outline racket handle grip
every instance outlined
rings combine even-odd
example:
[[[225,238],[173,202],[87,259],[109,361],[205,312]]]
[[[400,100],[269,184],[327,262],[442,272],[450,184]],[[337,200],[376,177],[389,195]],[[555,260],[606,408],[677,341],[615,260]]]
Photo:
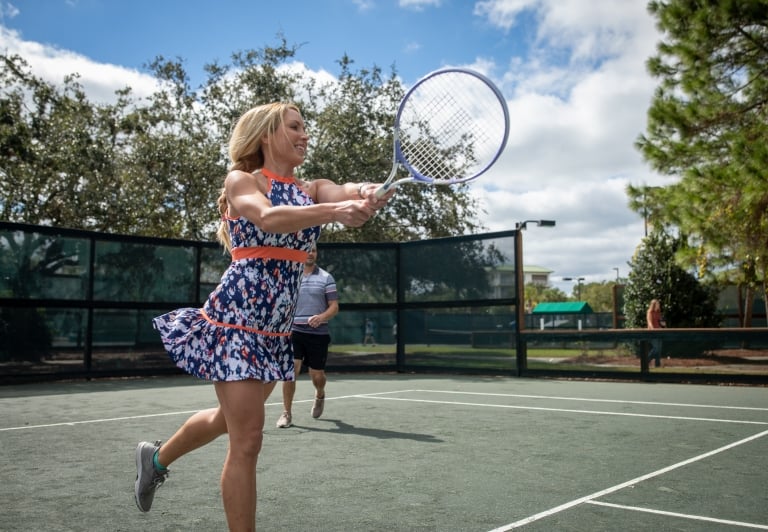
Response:
[[[377,188],[375,192],[374,193],[375,198],[378,199],[382,198],[390,189],[395,187],[396,183],[392,182],[394,183],[386,183]]]

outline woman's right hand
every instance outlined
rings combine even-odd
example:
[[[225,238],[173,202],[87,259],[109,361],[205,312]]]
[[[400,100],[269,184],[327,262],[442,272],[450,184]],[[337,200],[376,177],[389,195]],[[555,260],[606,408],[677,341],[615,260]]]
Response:
[[[336,204],[334,211],[336,221],[350,227],[360,227],[370,219],[376,212],[376,211],[367,200],[347,200]]]

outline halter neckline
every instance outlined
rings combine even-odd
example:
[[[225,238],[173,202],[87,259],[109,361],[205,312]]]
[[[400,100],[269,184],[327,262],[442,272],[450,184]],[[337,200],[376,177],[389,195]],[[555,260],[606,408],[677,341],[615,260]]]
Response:
[[[261,173],[267,178],[287,183],[291,183],[295,181],[295,177],[293,176],[285,177],[287,176],[281,176],[265,168],[261,168]]]

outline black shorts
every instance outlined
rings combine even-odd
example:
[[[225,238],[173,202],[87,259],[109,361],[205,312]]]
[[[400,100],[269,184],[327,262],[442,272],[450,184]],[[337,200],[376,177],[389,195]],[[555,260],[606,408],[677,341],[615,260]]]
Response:
[[[294,354],[294,359],[303,361],[303,365],[316,370],[325,370],[328,353],[328,349],[331,339],[330,335],[316,334],[311,334],[293,331],[291,334],[291,338]]]

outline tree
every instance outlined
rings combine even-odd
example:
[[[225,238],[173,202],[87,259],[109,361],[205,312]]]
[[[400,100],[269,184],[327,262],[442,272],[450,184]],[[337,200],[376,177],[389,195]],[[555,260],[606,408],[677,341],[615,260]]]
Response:
[[[674,184],[649,191],[646,187],[629,187],[630,206],[646,214],[658,227],[677,227],[688,242],[677,258],[686,266],[695,267],[701,277],[717,277],[740,284],[747,292],[746,301],[752,301],[751,290],[759,286],[768,301],[768,85],[768,3],[760,0],[735,1],[655,0],[647,5],[665,38],[658,46],[658,54],[648,61],[648,69],[660,82],[648,113],[647,133],[638,137],[637,146],[647,161],[659,172],[679,178]]]
[[[91,104],[74,76],[67,76],[61,89],[30,74],[26,63],[18,56],[3,56],[0,60],[0,143],[0,191],[0,212],[4,220],[99,230],[109,224],[109,215],[117,212],[110,202],[115,191],[116,172],[120,165],[120,116],[129,103],[126,92],[118,92],[118,102],[112,106]]]
[[[310,130],[310,149],[298,175],[306,179],[329,178],[338,183],[383,180],[391,169],[392,129],[397,103],[405,90],[393,69],[386,77],[379,68],[352,70],[353,61],[345,55],[340,61],[339,80],[321,81],[287,64],[299,49],[280,38],[277,45],[233,53],[229,64],[206,64],[207,81],[194,92],[181,59],[156,58],[146,66],[158,81],[158,90],[144,101],[134,99],[129,86],[118,92],[114,105],[90,103],[74,73],[59,87],[33,76],[20,56],[0,56],[0,219],[116,233],[201,240],[213,239],[218,220],[216,201],[229,165],[226,150],[230,130],[242,113],[252,106],[278,100],[297,102]],[[414,186],[401,188],[395,200],[361,229],[331,225],[324,227],[325,241],[398,241],[460,235],[478,231],[477,206],[465,187],[440,188]]]
[[[405,91],[394,70],[385,77],[379,68],[352,70],[353,62],[346,54],[339,62],[341,70],[337,81],[319,86],[309,83],[318,92],[311,92],[304,109],[312,137],[307,161],[300,167],[301,175],[309,179],[327,178],[340,183],[349,182],[383,181],[390,171],[392,164],[392,132],[395,111]],[[376,218],[360,228],[347,228],[331,225],[324,229],[324,240],[332,242],[369,241],[407,241],[475,233],[480,227],[476,220],[477,205],[470,195],[466,186],[442,187],[415,187],[401,187],[386,209],[377,214]]]
[[[591,282],[581,286],[581,297],[582,301],[588,302],[594,312],[613,312],[613,288],[616,283],[614,281]]]
[[[667,327],[716,327],[720,322],[716,314],[717,294],[717,287],[707,287],[699,283],[695,277],[678,266],[675,260],[676,251],[685,244],[682,238],[674,238],[659,230],[655,230],[644,239],[630,263],[630,274],[624,292],[626,327],[631,328],[646,328],[646,311],[651,300],[656,298],[661,302]]]
[[[532,311],[538,303],[547,302],[561,302],[567,300],[567,296],[563,291],[558,288],[540,284],[538,283],[529,283],[524,286],[524,299],[526,312]]]

